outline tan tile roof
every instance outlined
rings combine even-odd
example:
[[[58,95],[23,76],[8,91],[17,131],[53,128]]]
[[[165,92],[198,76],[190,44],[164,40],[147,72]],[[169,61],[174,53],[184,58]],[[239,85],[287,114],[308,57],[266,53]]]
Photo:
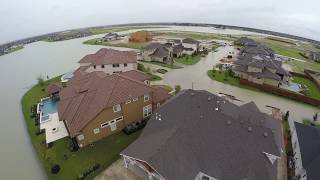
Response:
[[[154,88],[132,78],[119,74],[107,75],[101,72],[95,72],[82,75],[77,75],[69,81],[67,87],[60,92],[60,100],[58,104],[58,112],[60,120],[64,120],[69,131],[71,137],[75,136],[92,120],[103,110],[114,105],[122,103],[131,98],[142,96],[142,95],[154,92]]]
[[[111,49],[106,48],[102,48],[94,54],[89,54],[82,58],[79,62],[80,63],[90,63],[96,65],[111,64],[132,63],[136,63],[137,61],[137,53],[133,51],[122,51]]]

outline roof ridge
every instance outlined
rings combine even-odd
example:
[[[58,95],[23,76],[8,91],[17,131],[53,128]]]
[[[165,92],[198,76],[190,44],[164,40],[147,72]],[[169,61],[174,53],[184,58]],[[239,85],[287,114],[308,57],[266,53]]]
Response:
[[[135,79],[122,74],[116,74],[116,76],[127,79],[128,80],[132,81],[139,84],[154,90],[157,89],[149,85],[147,85],[144,83]],[[139,72],[138,70],[137,72]]]

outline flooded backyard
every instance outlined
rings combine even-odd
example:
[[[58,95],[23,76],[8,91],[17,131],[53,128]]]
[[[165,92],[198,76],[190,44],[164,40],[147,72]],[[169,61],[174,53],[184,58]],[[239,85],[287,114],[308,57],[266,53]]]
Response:
[[[36,78],[40,75],[52,77],[68,72],[72,71],[78,67],[77,63],[85,54],[93,53],[100,49],[102,46],[83,45],[82,42],[93,38],[103,37],[100,35],[66,41],[50,43],[46,42],[38,42],[26,45],[24,49],[11,54],[0,56],[0,81],[1,85],[0,102],[0,141],[1,145],[0,156],[0,169],[1,179],[30,179],[35,180],[46,179],[45,173],[37,159],[26,129],[21,109],[20,101],[23,95],[32,85],[36,83]],[[232,51],[234,47],[227,46],[219,48],[218,52],[211,53],[196,64],[192,66],[188,66],[182,69],[176,69],[170,71],[164,75],[164,81],[172,86],[179,85],[184,88],[205,89],[214,93],[219,93],[221,92],[233,95],[244,102],[254,101],[262,111],[269,112],[269,110],[264,106],[269,105],[277,107],[284,111],[290,110],[290,120],[301,121],[302,118],[311,118],[314,112],[320,109],[311,106],[284,98],[260,92],[235,87],[211,80],[206,74],[208,70],[230,51]],[[229,30],[216,30],[212,28],[194,27],[172,27],[170,28],[161,28],[161,30],[176,30],[234,34],[250,34],[249,32]],[[126,48],[116,48],[114,49],[126,50]]]

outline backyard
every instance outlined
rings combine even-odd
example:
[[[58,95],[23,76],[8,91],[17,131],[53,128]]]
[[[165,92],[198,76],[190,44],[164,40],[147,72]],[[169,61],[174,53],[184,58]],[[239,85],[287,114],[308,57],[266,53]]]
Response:
[[[316,128],[320,128],[320,124],[316,124],[311,121],[312,120],[304,119],[303,122],[303,124],[316,127]]]
[[[21,102],[26,125],[32,144],[39,159],[47,173],[49,179],[76,179],[81,175],[85,174],[91,168],[95,165],[99,164],[101,166],[97,170],[89,174],[86,179],[91,179],[119,158],[119,153],[137,138],[141,131],[132,134],[128,136],[121,132],[115,134],[99,141],[91,146],[83,148],[75,152],[71,152],[69,148],[71,142],[69,138],[64,138],[53,143],[52,148],[47,148],[45,144],[45,134],[35,135],[40,126],[36,126],[34,118],[31,118],[30,113],[31,106],[39,102],[41,98],[47,97],[46,88],[49,83],[60,81],[60,76],[45,82],[43,86],[36,85],[29,90],[23,97]],[[51,166],[58,164],[61,168],[58,174],[51,174]]]
[[[231,76],[229,72],[225,70],[226,71],[220,70],[222,71],[218,70],[209,70],[207,73],[208,76],[213,80],[215,80],[223,83],[228,84],[235,86],[246,88],[250,88],[245,86],[244,86],[240,84],[239,79],[235,78],[236,77]]]
[[[308,90],[307,92],[307,96],[317,99],[320,99],[320,91],[316,85],[315,83],[310,80],[305,78],[299,77],[294,76],[292,82],[306,86]]]

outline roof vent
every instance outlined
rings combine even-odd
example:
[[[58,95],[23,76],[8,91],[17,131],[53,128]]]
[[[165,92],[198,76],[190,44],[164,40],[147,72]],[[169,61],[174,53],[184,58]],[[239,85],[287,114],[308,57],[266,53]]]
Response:
[[[217,101],[217,103],[220,103],[220,101]]]
[[[240,120],[240,124],[243,124],[245,122],[242,120]]]
[[[265,131],[263,134],[264,137],[267,137],[268,135],[267,131],[266,133]]]
[[[203,119],[204,116],[202,115],[200,115],[200,119]]]
[[[206,100],[211,101],[211,97],[207,97],[209,98]]]
[[[248,127],[248,132],[252,132],[252,130],[253,130],[251,126]]]
[[[228,126],[230,126],[232,122],[230,121],[232,120],[228,120],[227,123]]]
[[[218,111],[219,109],[220,108],[215,108],[215,111]]]
[[[193,92],[191,92],[191,96],[194,96],[196,94]]]

